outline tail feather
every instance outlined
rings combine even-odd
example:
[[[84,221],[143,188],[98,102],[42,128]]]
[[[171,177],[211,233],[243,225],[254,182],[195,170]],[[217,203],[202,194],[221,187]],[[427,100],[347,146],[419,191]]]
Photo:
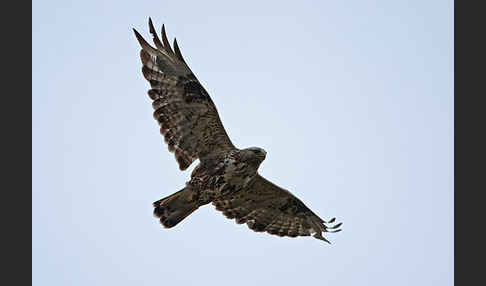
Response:
[[[160,219],[161,224],[166,228],[170,228],[173,227],[193,212],[199,207],[198,201],[193,199],[193,192],[190,188],[185,188],[177,192],[153,203],[154,209],[154,216]]]

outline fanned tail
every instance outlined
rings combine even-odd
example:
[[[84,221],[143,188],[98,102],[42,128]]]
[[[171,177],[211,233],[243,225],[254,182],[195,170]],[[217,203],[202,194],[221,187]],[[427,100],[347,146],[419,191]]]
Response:
[[[199,206],[198,201],[194,199],[194,194],[192,190],[187,187],[175,193],[153,203],[154,208],[154,216],[160,219],[161,224],[166,228],[172,228],[189,215],[196,210]]]

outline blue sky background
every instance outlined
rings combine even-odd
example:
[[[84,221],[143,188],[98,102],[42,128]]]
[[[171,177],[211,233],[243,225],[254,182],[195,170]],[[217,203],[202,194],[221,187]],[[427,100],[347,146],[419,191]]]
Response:
[[[374,285],[453,285],[453,1],[154,1],[33,1],[33,131],[33,225],[32,260],[34,285]],[[180,189],[188,179],[195,164],[182,173],[159,133],[147,92],[149,85],[142,76],[138,45],[131,27],[150,39],[147,22],[150,15],[158,29],[165,23],[169,38],[176,36],[186,61],[213,98],[225,127],[237,147],[259,146],[267,150],[267,158],[259,170],[263,176],[294,193],[323,219],[335,217],[344,223],[342,232],[327,235],[331,245],[312,238],[283,238],[250,231],[246,226],[227,219],[210,205],[201,208],[174,229],[164,230],[153,216],[151,203]]]

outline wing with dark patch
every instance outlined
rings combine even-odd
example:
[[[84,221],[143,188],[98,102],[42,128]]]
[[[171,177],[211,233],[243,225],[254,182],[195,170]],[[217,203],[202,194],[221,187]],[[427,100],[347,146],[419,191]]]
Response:
[[[162,42],[158,36],[149,18],[149,26],[156,48],[148,44],[138,32],[134,29],[135,34],[142,48],[140,54],[143,65],[142,72],[145,78],[150,82],[151,88],[148,93],[153,102],[154,117],[160,125],[160,131],[168,145],[169,151],[173,152],[181,170],[186,170],[195,159],[201,159],[210,154],[227,151],[234,148],[222,124],[215,106],[205,89],[201,85],[185,62],[175,39],[174,42],[174,51],[170,46],[165,33],[165,26],[162,27]]]
[[[240,224],[246,223],[250,229],[259,232],[267,232],[274,235],[294,237],[301,236],[310,236],[312,233],[315,238],[330,242],[322,236],[322,232],[336,232],[340,231],[341,223],[331,226],[327,224],[335,222],[334,218],[327,222],[321,219],[308,208],[303,202],[286,190],[275,185],[269,181],[257,174],[253,182],[245,189],[237,193],[226,196],[213,202],[217,210],[222,211],[225,216],[231,219],[236,219],[236,222]]]

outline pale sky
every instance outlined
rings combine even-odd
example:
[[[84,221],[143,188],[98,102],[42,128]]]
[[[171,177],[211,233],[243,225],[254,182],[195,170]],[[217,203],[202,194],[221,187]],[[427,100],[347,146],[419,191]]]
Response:
[[[347,285],[453,285],[453,1],[162,1],[33,1],[33,131],[33,162],[32,253],[33,285]],[[226,218],[211,205],[204,206],[171,230],[164,229],[152,215],[152,202],[179,190],[189,178],[195,164],[182,173],[159,132],[147,92],[150,84],[142,77],[138,43],[131,29],[136,28],[146,39],[150,39],[147,22],[150,15],[158,30],[164,22],[170,41],[176,36],[185,59],[214,101],[231,140],[239,149],[257,145],[269,152],[259,172],[274,183],[289,190],[324,220],[334,217],[343,224],[343,232],[325,235],[331,245],[310,237],[283,238],[253,231]]]

